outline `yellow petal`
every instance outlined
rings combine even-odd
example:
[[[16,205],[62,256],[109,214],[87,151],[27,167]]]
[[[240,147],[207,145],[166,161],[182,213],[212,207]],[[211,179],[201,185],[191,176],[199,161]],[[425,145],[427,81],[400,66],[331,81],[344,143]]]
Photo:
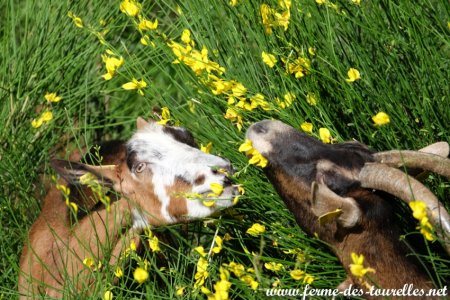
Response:
[[[262,58],[263,62],[271,68],[273,68],[276,63],[277,63],[277,59],[276,59],[275,55],[268,53],[267,53],[263,51],[262,54]]]
[[[319,129],[319,133],[320,139],[321,139],[323,143],[331,143],[331,135],[330,131],[326,128],[321,128]]]
[[[249,151],[253,149],[252,142],[251,140],[247,139],[246,139],[244,143],[240,145],[239,149],[237,150],[240,152],[245,152]]]
[[[303,122],[300,126],[303,131],[308,133],[312,133],[313,127],[312,123],[307,122]]]
[[[147,280],[149,276],[148,272],[144,269],[140,267],[137,267],[133,273],[133,276],[135,280],[136,281],[140,284],[141,284]]]
[[[373,116],[372,119],[376,126],[377,125],[379,126],[387,124],[391,121],[390,120],[389,115],[388,115],[384,112],[380,112]]]
[[[360,74],[358,70],[354,68],[350,68],[348,71],[347,76],[348,74],[348,79],[345,80],[348,82],[353,82],[357,80],[361,79]]]

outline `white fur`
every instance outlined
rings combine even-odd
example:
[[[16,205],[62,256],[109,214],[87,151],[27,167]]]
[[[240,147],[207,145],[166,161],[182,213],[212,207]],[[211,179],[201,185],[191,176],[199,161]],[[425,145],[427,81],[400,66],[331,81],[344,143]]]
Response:
[[[177,177],[181,177],[192,184],[202,174],[205,178],[204,184],[193,186],[192,192],[201,194],[210,192],[210,183],[219,183],[223,186],[225,175],[220,173],[214,175],[211,168],[224,168],[230,164],[222,158],[205,153],[199,150],[183,143],[176,141],[170,134],[163,131],[163,127],[155,123],[151,123],[140,130],[134,135],[128,144],[130,151],[136,152],[138,160],[142,162],[148,162],[153,174],[152,178],[155,193],[162,205],[161,214],[166,221],[170,223],[175,221],[168,211],[171,195],[167,195],[167,190],[175,181]],[[218,208],[206,207],[201,201],[195,200],[187,200],[188,214],[186,217],[189,219],[199,218],[207,216],[214,212]],[[224,207],[232,205],[231,201],[232,193],[228,195],[224,192],[222,203],[216,207]]]

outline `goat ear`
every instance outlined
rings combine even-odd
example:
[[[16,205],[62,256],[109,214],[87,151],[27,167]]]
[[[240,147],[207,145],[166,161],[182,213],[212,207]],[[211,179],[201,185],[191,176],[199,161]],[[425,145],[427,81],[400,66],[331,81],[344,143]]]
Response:
[[[319,223],[322,225],[336,220],[342,227],[351,228],[358,224],[361,217],[361,211],[353,198],[345,197],[347,198],[341,197],[328,188],[323,182],[313,182],[311,188],[311,207],[313,212],[319,219]]]
[[[149,124],[149,123],[142,118],[143,117],[138,117],[136,121],[136,124],[137,130],[140,130]]]
[[[53,159],[50,163],[54,170],[67,181],[72,184],[80,184],[80,178],[88,173],[93,174],[100,183],[105,186],[113,186],[117,179],[117,174],[118,170],[116,165],[112,165],[94,166],[81,163],[64,160],[57,159]]]

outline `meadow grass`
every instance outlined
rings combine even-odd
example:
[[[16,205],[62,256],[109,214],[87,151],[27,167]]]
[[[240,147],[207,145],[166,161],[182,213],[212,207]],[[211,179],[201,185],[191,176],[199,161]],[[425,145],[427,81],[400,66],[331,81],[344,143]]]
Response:
[[[239,203],[220,217],[192,223],[186,229],[176,225],[156,230],[173,232],[179,245],[162,244],[163,254],[148,252],[143,256],[150,261],[150,277],[142,286],[133,282],[132,272],[138,261],[132,259],[123,279],[113,286],[113,271],[107,265],[92,289],[94,300],[110,289],[118,299],[205,298],[200,289],[193,289],[196,266],[199,256],[193,249],[201,244],[208,252],[216,236],[230,235],[232,239],[224,242],[221,252],[210,257],[206,287],[213,291],[213,286],[219,279],[219,266],[233,262],[242,264],[250,278],[259,284],[256,291],[247,283],[231,274],[230,298],[261,299],[264,295],[262,291],[279,281],[282,288],[301,288],[305,282],[291,278],[290,271],[299,269],[314,277],[312,285],[317,288],[333,288],[345,279],[345,273],[337,259],[324,244],[302,232],[260,169],[248,165],[248,159],[237,150],[244,139],[244,131],[252,122],[269,118],[278,119],[297,128],[306,121],[313,125],[312,135],[319,138],[319,128],[328,128],[335,143],[355,139],[375,150],[400,148],[417,149],[439,140],[449,141],[450,106],[448,82],[450,75],[450,6],[448,1],[363,1],[358,5],[350,1],[328,1],[292,0],[288,27],[275,26],[269,35],[262,23],[261,6],[264,2],[280,13],[288,10],[276,1],[238,1],[235,7],[225,0],[215,1],[187,0],[142,1],[140,15],[159,22],[157,29],[143,32],[137,29],[138,19],[119,11],[120,1],[6,1],[0,2],[0,121],[0,219],[0,299],[15,298],[19,256],[28,231],[40,210],[40,200],[45,192],[42,180],[53,174],[48,164],[51,157],[67,157],[67,150],[93,145],[100,140],[131,137],[136,117],[156,118],[151,111],[154,106],[170,108],[170,124],[179,124],[191,130],[200,144],[213,143],[212,153],[229,158],[238,171],[236,179],[246,190]],[[189,29],[197,50],[208,49],[207,58],[225,68],[223,72],[200,70],[197,75],[186,63],[173,63],[177,58],[169,45],[172,40],[185,46],[180,38],[184,29]],[[223,93],[213,92],[211,73],[228,82],[240,82],[247,90],[244,96],[247,100],[259,93],[263,95],[267,110],[260,106],[250,111],[227,102],[231,90]],[[450,279],[449,260],[430,251],[422,258],[433,264],[439,287]],[[101,56],[109,50],[125,62],[108,82],[100,76],[106,72]],[[431,175],[425,180],[449,210],[449,185],[440,178]],[[300,79],[289,73],[287,65],[299,57],[310,63]],[[399,206],[399,220],[404,226],[405,233],[416,234],[407,209]],[[148,84],[141,95],[135,90],[125,90],[121,86],[135,78]],[[38,128],[32,128],[31,122],[49,109],[54,118]],[[245,231],[256,222],[265,225],[267,232],[255,238]],[[385,111],[390,117],[390,123],[376,127],[370,117]],[[236,121],[223,117],[231,107],[242,117],[242,131],[237,128]],[[275,55],[277,62],[272,68],[263,63],[262,51]],[[362,78],[351,83],[346,81],[350,67],[359,70]],[[49,103],[43,98],[47,92],[54,92],[63,98],[59,103]],[[283,101],[288,92],[296,96],[291,105],[280,107],[275,98]],[[281,263],[282,270],[275,272],[263,267],[268,262]],[[68,15],[69,11],[82,20],[83,28],[77,27]],[[149,46],[139,42],[146,33],[149,38]],[[185,287],[182,296],[176,296],[177,289]]]

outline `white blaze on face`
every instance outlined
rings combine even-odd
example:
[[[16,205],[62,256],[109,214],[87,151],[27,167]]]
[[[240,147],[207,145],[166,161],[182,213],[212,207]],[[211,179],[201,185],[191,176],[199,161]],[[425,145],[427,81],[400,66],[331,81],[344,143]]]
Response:
[[[134,155],[133,160],[148,163],[150,169],[152,174],[152,182],[155,194],[162,204],[161,214],[165,222],[172,223],[176,221],[170,214],[168,210],[172,195],[169,195],[167,191],[180,179],[187,182],[193,187],[191,193],[196,193],[205,195],[211,192],[210,183],[225,184],[225,174],[214,171],[221,168],[230,168],[229,162],[219,157],[204,153],[198,149],[176,140],[173,135],[162,126],[156,123],[151,123],[137,131],[128,144],[128,151]],[[214,212],[216,208],[204,206],[201,200],[187,200],[188,219],[201,218],[209,215]],[[223,194],[219,197],[224,200],[218,200],[217,207],[227,207],[232,205],[232,198],[235,192],[234,189],[226,188]],[[179,129],[171,127],[171,130],[178,130],[182,133],[184,129]]]

